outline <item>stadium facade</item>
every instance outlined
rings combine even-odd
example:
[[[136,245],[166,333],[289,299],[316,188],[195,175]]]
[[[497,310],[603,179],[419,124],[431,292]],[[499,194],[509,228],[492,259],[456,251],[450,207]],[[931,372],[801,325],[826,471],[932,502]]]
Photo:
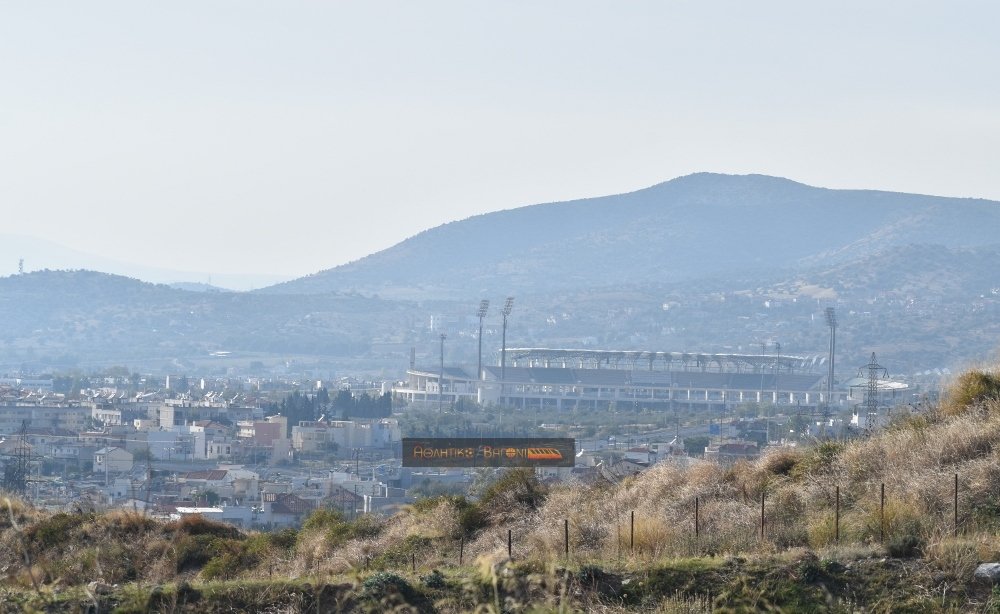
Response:
[[[450,404],[463,400],[499,404],[525,409],[607,409],[612,406],[632,406],[653,409],[690,409],[721,410],[743,403],[765,403],[809,409],[828,405],[825,356],[806,357],[775,354],[720,354],[527,348],[507,349],[506,367],[484,365],[482,378],[476,376],[476,368],[444,367],[442,387],[441,368],[412,368],[407,371],[407,382],[394,388],[394,394],[411,404]],[[850,390],[834,387],[830,404],[843,407],[848,403]]]

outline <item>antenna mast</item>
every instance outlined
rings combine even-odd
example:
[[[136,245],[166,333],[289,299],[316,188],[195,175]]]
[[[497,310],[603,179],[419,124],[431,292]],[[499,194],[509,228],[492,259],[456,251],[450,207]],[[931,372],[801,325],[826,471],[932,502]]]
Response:
[[[874,351],[867,366],[868,372],[868,379],[865,399],[866,419],[866,424],[865,429],[868,434],[874,432],[877,415],[878,405],[878,383],[879,377],[886,378],[888,377],[886,369],[878,364]]]
[[[8,491],[23,495],[27,489],[27,479],[30,460],[30,450],[27,440],[27,421],[23,420],[16,442],[13,455],[7,462],[4,468],[3,488]]]

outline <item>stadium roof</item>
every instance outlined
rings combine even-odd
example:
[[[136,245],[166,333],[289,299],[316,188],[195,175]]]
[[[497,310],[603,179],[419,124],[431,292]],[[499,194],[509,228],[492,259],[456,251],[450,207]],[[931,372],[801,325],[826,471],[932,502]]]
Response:
[[[553,363],[574,363],[579,367],[605,365],[616,368],[643,365],[653,369],[662,364],[661,370],[669,370],[673,367],[698,370],[713,370],[717,372],[773,370],[791,372],[807,372],[826,363],[826,354],[803,356],[765,353],[757,354],[686,352],[670,352],[638,350],[559,349],[543,348],[508,348],[506,352],[508,364],[523,366],[525,362],[533,366],[541,362],[542,366]]]

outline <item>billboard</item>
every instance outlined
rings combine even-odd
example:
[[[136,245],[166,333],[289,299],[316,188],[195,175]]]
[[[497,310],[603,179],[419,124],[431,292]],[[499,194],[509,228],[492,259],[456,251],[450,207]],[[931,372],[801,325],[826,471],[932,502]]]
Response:
[[[573,467],[575,460],[575,440],[571,438],[421,438],[402,438],[402,467]]]

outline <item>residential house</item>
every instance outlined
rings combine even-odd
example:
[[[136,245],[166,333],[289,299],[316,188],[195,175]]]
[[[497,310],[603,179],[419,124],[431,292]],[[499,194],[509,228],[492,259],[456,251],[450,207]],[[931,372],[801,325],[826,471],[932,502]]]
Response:
[[[132,453],[120,447],[106,447],[97,450],[94,454],[94,473],[102,474],[128,472],[132,469],[134,462],[134,457]]]

